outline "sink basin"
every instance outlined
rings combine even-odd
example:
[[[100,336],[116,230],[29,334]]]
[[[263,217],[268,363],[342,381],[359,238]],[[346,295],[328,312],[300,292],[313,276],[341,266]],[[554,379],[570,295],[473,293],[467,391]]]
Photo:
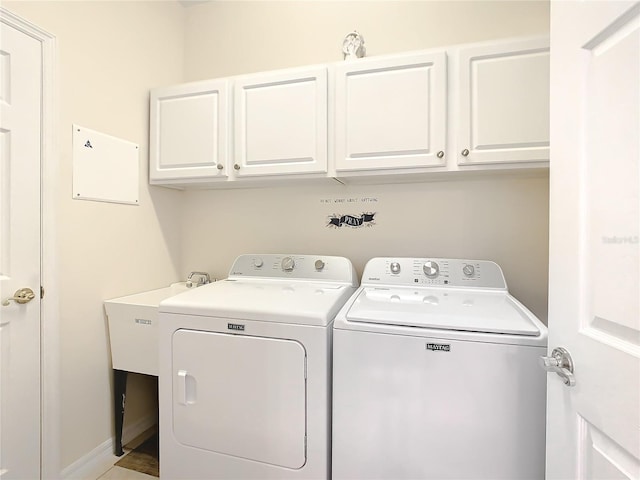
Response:
[[[184,282],[178,282],[164,288],[148,291],[104,301],[108,321],[113,369],[122,370],[156,376],[158,375],[158,305],[163,300],[189,290]]]

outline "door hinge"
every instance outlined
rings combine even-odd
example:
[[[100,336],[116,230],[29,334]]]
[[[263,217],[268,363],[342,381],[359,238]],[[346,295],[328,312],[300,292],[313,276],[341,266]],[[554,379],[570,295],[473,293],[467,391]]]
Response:
[[[43,286],[40,286],[40,299],[43,299],[45,294],[45,291]]]

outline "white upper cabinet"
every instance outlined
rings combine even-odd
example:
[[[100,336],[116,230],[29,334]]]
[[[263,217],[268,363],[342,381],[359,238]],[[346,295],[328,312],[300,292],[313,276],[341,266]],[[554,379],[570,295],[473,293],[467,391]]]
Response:
[[[252,74],[151,90],[150,183],[185,187],[191,184],[228,187],[285,183],[295,180],[356,182],[413,180],[464,171],[549,168],[549,38],[531,38],[494,41],[449,47],[438,50],[380,56],[316,66]]]
[[[460,48],[458,56],[459,80],[459,108],[456,115],[456,155],[459,166],[496,163],[549,162],[549,44],[548,39],[504,42]]]
[[[402,173],[403,169],[440,166],[445,165],[447,82],[447,59],[445,51],[430,53],[425,53],[348,61],[335,66],[335,167],[337,172],[353,172],[383,170],[398,170],[390,173]]]
[[[150,184],[172,184],[226,180],[228,176],[228,134],[229,120],[228,81],[223,79],[188,84],[152,90],[150,96]]]
[[[318,67],[266,73],[237,77],[234,82],[234,172],[237,177],[267,176],[299,174],[327,174],[327,68]]]

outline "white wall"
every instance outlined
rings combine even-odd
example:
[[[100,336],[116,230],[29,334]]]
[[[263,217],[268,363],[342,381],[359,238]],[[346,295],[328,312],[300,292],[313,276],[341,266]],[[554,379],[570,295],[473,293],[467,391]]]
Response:
[[[182,74],[184,9],[174,2],[36,2],[6,1],[3,6],[57,36],[58,46],[57,74],[59,91],[57,124],[60,159],[56,177],[46,179],[58,186],[56,202],[57,260],[59,266],[60,306],[60,337],[61,467],[68,466],[113,436],[112,413],[111,368],[107,325],[102,302],[106,299],[165,285],[185,275],[178,266],[181,243],[179,232],[181,197],[180,192],[148,187],[148,91],[152,86],[180,82]],[[71,126],[72,122],[140,144],[140,207],[72,200]],[[154,390],[148,379],[131,380],[127,420],[130,424],[148,413]]]
[[[184,199],[183,264],[186,270],[208,270],[219,277],[225,276],[236,255],[252,252],[311,253],[342,255],[351,258],[360,274],[367,259],[376,256],[435,256],[488,259],[498,262],[503,268],[512,293],[545,321],[547,313],[548,216],[548,178],[501,178],[485,179],[461,180],[404,185],[297,188],[282,188],[187,192]],[[185,81],[342,60],[341,43],[345,35],[355,28],[365,36],[368,56],[504,37],[549,33],[549,2],[419,1],[259,1],[255,2],[217,1],[188,8],[186,22]],[[358,230],[333,230],[325,226],[327,215],[334,213],[362,213],[363,204],[352,210],[320,203],[320,199],[376,196],[376,227]]]

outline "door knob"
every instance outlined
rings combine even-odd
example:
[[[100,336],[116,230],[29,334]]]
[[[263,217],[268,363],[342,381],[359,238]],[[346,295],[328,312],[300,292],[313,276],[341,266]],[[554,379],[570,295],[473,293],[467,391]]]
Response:
[[[26,287],[17,290],[14,294],[14,296],[6,299],[2,303],[3,306],[8,306],[12,300],[19,304],[24,304],[28,303],[36,297],[32,289]]]
[[[571,356],[567,350],[561,347],[557,347],[552,351],[551,356],[543,356],[539,358],[539,362],[542,368],[549,372],[554,372],[560,376],[565,384],[570,387],[575,385],[574,368],[573,362]]]

